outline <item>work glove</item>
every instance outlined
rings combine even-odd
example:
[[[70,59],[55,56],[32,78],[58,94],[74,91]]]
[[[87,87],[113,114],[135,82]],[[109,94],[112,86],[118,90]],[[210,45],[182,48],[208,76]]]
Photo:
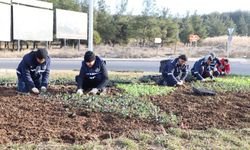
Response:
[[[93,88],[89,93],[94,95],[98,93],[99,90],[97,88]]]
[[[178,83],[177,81],[177,85],[182,86],[184,82],[183,81],[179,81]]]
[[[44,86],[41,87],[41,92],[46,92],[47,90],[48,89]]]
[[[203,82],[206,82],[206,80],[204,78],[199,81]]]
[[[82,89],[78,89],[76,93],[79,95],[83,95],[83,90]]]
[[[179,81],[183,84],[184,84],[184,81],[182,80]]]
[[[39,94],[39,90],[38,89],[34,87],[34,88],[31,89],[31,91],[35,94]]]
[[[215,77],[213,75],[211,78],[212,81],[215,81]]]

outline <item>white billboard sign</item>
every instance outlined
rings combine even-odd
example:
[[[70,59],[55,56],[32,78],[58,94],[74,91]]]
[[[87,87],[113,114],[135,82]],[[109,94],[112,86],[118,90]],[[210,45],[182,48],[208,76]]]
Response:
[[[22,40],[43,41],[52,41],[53,39],[53,10],[43,9],[39,8],[35,8],[21,5],[13,4],[13,35],[15,40]]]
[[[1,20],[0,27],[0,41],[11,41],[11,6],[8,4],[6,4],[0,3],[0,16]]]
[[[12,0],[12,3],[17,4],[27,5],[32,6],[43,8],[49,9],[53,9],[53,4],[48,2],[46,2],[35,0]]]
[[[59,39],[82,39],[87,40],[87,15],[86,13],[71,11],[66,10],[56,9],[56,37]]]
[[[6,3],[11,4],[11,0],[0,0],[0,3]]]

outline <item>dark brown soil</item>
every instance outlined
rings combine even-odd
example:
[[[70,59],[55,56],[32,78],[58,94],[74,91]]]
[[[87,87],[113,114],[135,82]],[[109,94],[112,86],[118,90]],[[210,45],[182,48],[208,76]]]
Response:
[[[182,118],[182,123],[186,128],[195,129],[220,128],[226,129],[231,128],[243,128],[250,127],[250,93],[234,93],[230,92],[226,93],[217,93],[216,96],[198,96],[193,93],[191,88],[188,86],[184,88],[180,88],[168,96],[151,96],[151,101],[162,109],[168,112],[172,112],[178,116]]]
[[[108,113],[91,112],[85,109],[81,108],[80,109],[53,98],[49,100],[37,95],[21,95],[16,93],[15,88],[5,87],[0,87],[0,144],[13,143],[21,143],[32,142],[37,143],[52,140],[56,140],[57,142],[81,144],[94,139],[106,139],[111,137],[114,138],[124,135],[125,136],[129,135],[136,130],[147,130],[162,131],[162,126],[147,121],[134,118],[123,118],[116,114]],[[180,127],[194,129],[221,128],[225,129],[234,128],[243,128],[250,127],[250,93],[220,93],[215,96],[198,96],[194,94],[189,86],[186,87],[177,89],[176,91],[166,96],[150,96],[151,101],[160,107],[162,111],[172,112],[182,119],[181,120]],[[59,92],[66,93],[72,93],[76,91],[75,86],[54,86],[49,89],[49,93],[54,94]],[[114,88],[107,88],[107,94],[115,95],[124,91]]]
[[[86,110],[73,108],[56,100],[50,101],[36,95],[19,95],[16,93],[14,88],[10,88],[0,87],[0,144],[12,143],[42,142],[56,139],[58,142],[69,143],[84,143],[89,140],[98,139],[116,138],[122,135],[126,136],[135,130],[144,130],[148,129],[155,130],[160,130],[159,125],[155,125],[151,123],[134,118],[123,118],[115,114],[109,113],[104,113],[90,112]]]

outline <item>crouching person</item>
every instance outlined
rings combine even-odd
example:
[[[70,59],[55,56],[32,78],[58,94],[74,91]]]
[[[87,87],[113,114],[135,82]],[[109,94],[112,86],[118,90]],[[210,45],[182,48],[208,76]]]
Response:
[[[196,79],[201,81],[205,81],[205,77],[206,78],[210,77],[213,81],[214,77],[211,70],[211,66],[210,66],[213,60],[212,56],[210,55],[208,55],[203,58],[195,62],[195,63],[193,67],[191,70],[192,76],[196,78]]]
[[[219,67],[218,65],[218,70],[220,74],[220,76],[224,76],[230,74],[230,67],[229,60],[227,59],[222,58],[220,61],[221,65]]]
[[[18,66],[17,71],[18,84],[17,91],[22,93],[26,93],[31,92],[35,94],[39,94],[41,92],[46,92],[48,84],[48,82],[50,71],[50,62],[51,62],[50,58],[46,49],[38,49],[37,51],[33,51],[25,55],[22,60]]]
[[[186,65],[187,59],[186,55],[180,55],[179,57],[174,59],[175,60],[169,60],[166,65],[163,72],[162,71],[163,80],[164,78],[163,84],[169,86],[183,85],[187,76],[188,70]]]
[[[217,68],[219,67],[217,66],[221,66],[221,63],[219,59],[217,58],[215,53],[211,53],[208,55],[211,55],[212,59],[211,65],[209,66],[211,66],[211,70],[213,74],[214,77],[218,77],[220,74],[220,73]]]
[[[95,94],[100,93],[105,91],[105,87],[107,86],[108,82],[108,73],[104,61],[102,60],[91,51],[87,51],[85,54],[84,59],[84,61],[82,61],[82,65],[80,70],[80,74],[77,76],[76,77],[77,86],[78,90],[77,89],[77,94],[82,95],[83,93],[83,91],[88,92],[91,94]]]

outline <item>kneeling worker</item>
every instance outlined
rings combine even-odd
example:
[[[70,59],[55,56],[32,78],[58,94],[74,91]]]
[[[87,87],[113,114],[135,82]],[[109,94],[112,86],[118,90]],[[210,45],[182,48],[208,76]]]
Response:
[[[46,49],[38,49],[37,51],[33,51],[25,55],[22,60],[18,66],[17,70],[18,84],[17,91],[23,93],[33,92],[35,94],[39,94],[41,90],[41,92],[46,92],[48,84],[48,82],[50,71],[50,58]]]
[[[183,85],[184,82],[187,76],[188,70],[186,65],[187,59],[186,55],[180,55],[179,57],[174,59],[175,60],[169,60],[166,65],[162,74],[164,81],[164,85],[170,86]]]
[[[206,78],[210,77],[213,81],[214,77],[211,71],[211,66],[210,66],[213,60],[212,56],[210,55],[206,55],[205,57],[195,62],[193,68],[191,70],[192,76],[196,78],[196,79],[201,81],[205,81],[205,77]]]
[[[84,61],[82,61],[82,65],[81,67],[80,74],[77,76],[76,77],[77,86],[78,90],[77,89],[77,94],[81,95],[83,94],[83,90],[87,92],[89,91],[90,94],[95,94],[103,92],[108,82],[108,73],[106,67],[105,62],[102,60],[91,51],[87,51],[85,54],[84,59]]]

